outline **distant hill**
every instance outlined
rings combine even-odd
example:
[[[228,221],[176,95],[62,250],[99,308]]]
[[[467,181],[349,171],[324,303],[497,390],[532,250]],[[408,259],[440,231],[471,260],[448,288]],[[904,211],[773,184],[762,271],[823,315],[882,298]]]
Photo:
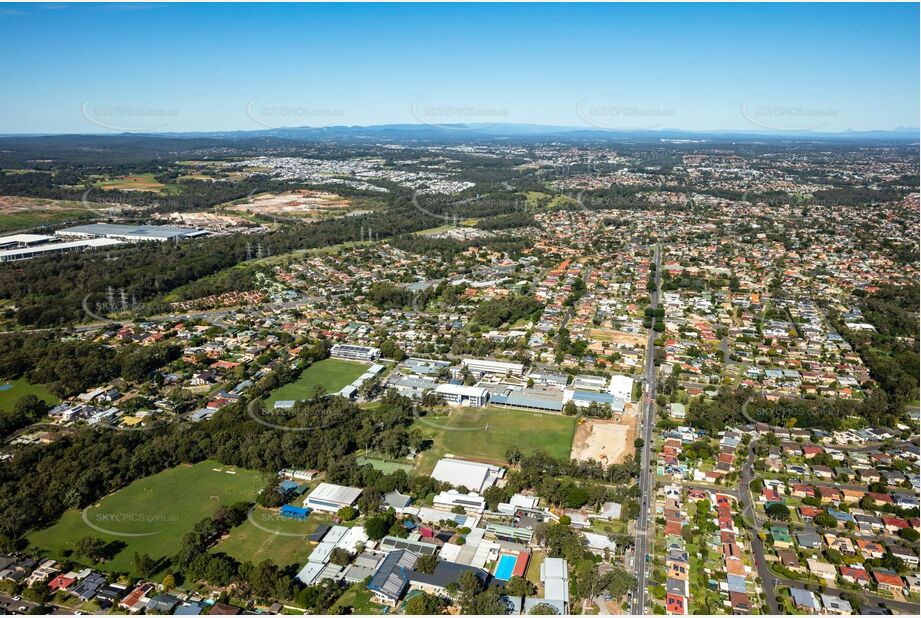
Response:
[[[474,139],[520,139],[609,140],[613,139],[666,140],[801,140],[919,140],[919,128],[899,128],[892,130],[825,132],[801,131],[738,130],[716,131],[689,131],[665,128],[645,130],[611,130],[589,127],[504,123],[474,123],[420,124],[391,124],[355,126],[299,127],[230,131],[85,134],[87,135],[112,137],[117,136],[170,138],[179,139],[252,140],[262,138],[310,141],[395,141],[408,140],[431,141],[468,141]],[[0,135],[0,139],[22,139],[38,135]]]

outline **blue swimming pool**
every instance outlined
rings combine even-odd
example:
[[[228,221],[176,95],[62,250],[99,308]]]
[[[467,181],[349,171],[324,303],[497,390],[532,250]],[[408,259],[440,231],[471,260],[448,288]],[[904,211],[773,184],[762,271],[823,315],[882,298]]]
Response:
[[[494,577],[499,580],[508,581],[512,576],[514,568],[517,559],[514,555],[502,554],[500,557],[494,572]]]

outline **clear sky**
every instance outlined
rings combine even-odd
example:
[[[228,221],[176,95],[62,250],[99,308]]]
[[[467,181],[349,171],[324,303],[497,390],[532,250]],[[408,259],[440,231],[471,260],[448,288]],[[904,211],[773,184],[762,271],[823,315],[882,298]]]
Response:
[[[608,4],[398,5],[366,4],[28,5],[0,4],[0,133],[36,132],[181,131],[242,130],[278,126],[366,125],[387,123],[514,122],[631,129],[677,128],[691,130],[806,130],[827,131],[886,129],[919,126],[919,8],[917,4]]]

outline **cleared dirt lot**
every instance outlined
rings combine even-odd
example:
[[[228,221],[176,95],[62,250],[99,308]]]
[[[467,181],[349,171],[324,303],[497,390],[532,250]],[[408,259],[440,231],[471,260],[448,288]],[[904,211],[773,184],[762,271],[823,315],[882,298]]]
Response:
[[[590,337],[595,340],[617,345],[627,344],[635,346],[641,346],[645,345],[645,336],[611,329],[601,328],[594,328],[590,330]]]
[[[221,207],[229,211],[245,212],[251,214],[267,217],[276,216],[296,216],[309,218],[336,215],[343,215],[351,205],[351,201],[336,194],[322,191],[301,190],[288,193],[280,194],[269,193],[256,195],[241,203],[228,204]]]
[[[627,456],[632,455],[634,451],[633,445],[636,435],[636,414],[629,407],[621,419],[608,420],[584,419],[577,425],[570,457],[582,461],[592,459],[605,464],[623,463]]]
[[[94,216],[94,213],[79,201],[73,201],[31,198],[15,196],[0,196],[0,233],[6,233],[16,231],[24,231],[36,226],[68,221],[76,221]]]

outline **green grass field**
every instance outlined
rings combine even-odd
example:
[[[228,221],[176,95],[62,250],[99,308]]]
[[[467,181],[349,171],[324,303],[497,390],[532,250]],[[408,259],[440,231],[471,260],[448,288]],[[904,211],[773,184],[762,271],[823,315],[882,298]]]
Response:
[[[256,471],[229,468],[212,461],[206,461],[193,465],[179,466],[134,482],[83,511],[72,510],[65,513],[57,523],[48,528],[32,533],[28,538],[30,545],[45,550],[56,559],[65,559],[67,550],[73,550],[77,541],[85,536],[93,536],[122,547],[115,556],[97,567],[110,572],[128,572],[134,576],[133,553],[147,554],[156,559],[173,556],[180,548],[182,536],[204,518],[212,515],[221,506],[252,499],[263,484],[262,476]],[[72,560],[86,561],[73,555]]]
[[[393,473],[398,470],[403,470],[408,473],[413,469],[413,465],[408,463],[400,462],[376,457],[366,456],[356,458],[356,465],[362,465],[369,464],[375,469],[387,474]]]
[[[329,393],[335,393],[365,373],[369,365],[364,363],[348,361],[337,359],[326,359],[315,363],[303,371],[297,381],[283,386],[273,391],[269,397],[267,404],[270,409],[277,400],[300,400],[308,398],[316,386],[322,386]]]
[[[224,552],[240,561],[248,561],[257,564],[267,559],[282,567],[294,564],[300,565],[305,563],[315,544],[308,544],[306,536],[315,531],[321,523],[331,524],[331,517],[313,512],[306,521],[302,521],[281,517],[276,510],[256,507],[245,522],[234,529],[215,547],[214,551]]]
[[[31,384],[26,378],[20,378],[10,382],[0,382],[0,412],[9,412],[13,410],[17,401],[24,396],[29,394],[33,394],[50,405],[56,405],[60,400],[52,394],[44,385],[38,384]]]
[[[451,410],[449,416],[428,416],[418,421],[412,426],[419,428],[425,436],[433,440],[433,446],[421,455],[417,468],[421,473],[430,473],[437,461],[446,454],[498,463],[504,463],[507,449],[515,445],[522,453],[527,454],[541,450],[554,457],[568,459],[576,426],[575,417],[496,408],[463,408]]]

